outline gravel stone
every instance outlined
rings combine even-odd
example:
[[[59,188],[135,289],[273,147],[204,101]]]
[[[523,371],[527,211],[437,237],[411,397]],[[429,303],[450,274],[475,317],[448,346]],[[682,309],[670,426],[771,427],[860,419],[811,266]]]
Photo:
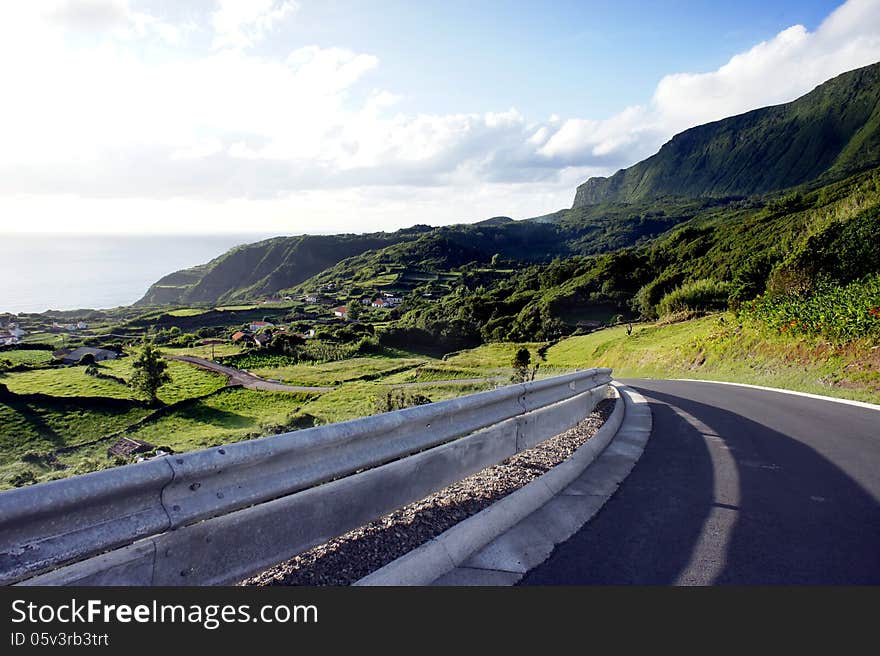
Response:
[[[338,586],[349,585],[405,554],[535,479],[566,459],[595,434],[612,412],[616,399],[606,399],[599,402],[593,412],[573,428],[449,486],[421,500],[402,507],[374,521],[300,554],[289,560],[244,581],[240,585],[264,585]]]

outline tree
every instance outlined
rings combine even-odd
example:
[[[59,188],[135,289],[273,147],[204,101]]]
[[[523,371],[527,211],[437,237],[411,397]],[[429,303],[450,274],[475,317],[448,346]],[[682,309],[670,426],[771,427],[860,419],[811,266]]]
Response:
[[[136,391],[146,396],[150,405],[156,405],[158,401],[157,391],[162,385],[171,382],[171,377],[167,370],[167,362],[161,357],[161,353],[152,342],[145,341],[136,359],[132,364],[134,372],[129,385]]]
[[[527,348],[521,347],[516,352],[511,362],[514,369],[514,373],[510,380],[514,383],[521,383],[529,380],[529,366],[531,362],[531,353]]]
[[[347,318],[352,321],[356,320],[362,316],[363,312],[363,306],[359,298],[354,297],[349,300],[347,307]]]

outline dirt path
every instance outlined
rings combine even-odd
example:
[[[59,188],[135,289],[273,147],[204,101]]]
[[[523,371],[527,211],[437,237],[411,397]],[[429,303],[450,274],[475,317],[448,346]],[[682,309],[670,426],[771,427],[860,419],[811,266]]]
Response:
[[[219,364],[215,362],[193,356],[165,356],[169,359],[186,362],[213,372],[226,376],[231,384],[237,384],[249,389],[268,391],[301,392],[325,392],[333,390],[333,387],[304,386],[292,386],[264,379],[244,371]]]

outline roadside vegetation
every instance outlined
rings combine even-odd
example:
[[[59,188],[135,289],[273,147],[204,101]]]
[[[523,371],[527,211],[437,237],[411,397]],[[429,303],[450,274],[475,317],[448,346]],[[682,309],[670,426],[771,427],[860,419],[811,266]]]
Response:
[[[17,345],[0,347],[0,487],[9,488],[131,462],[107,453],[122,434],[151,445],[135,458],[189,450],[333,422],[595,366],[613,367],[616,377],[681,377],[744,382],[876,402],[880,397],[880,170],[870,169],[838,181],[749,198],[643,200],[629,205],[586,206],[525,222],[496,218],[489,223],[434,229],[421,225],[400,233],[303,239],[293,251],[316,247],[333,266],[307,270],[297,261],[300,284],[283,288],[284,266],[293,266],[283,238],[231,252],[229,259],[280,261],[248,290],[231,291],[219,301],[197,298],[203,289],[173,276],[150,292],[157,300],[164,294],[194,296],[191,304],[0,316],[0,323],[21,325],[27,333]],[[207,358],[287,385],[331,388],[320,395],[227,388],[227,378],[182,361],[164,359],[158,355]],[[68,363],[63,358],[79,347],[95,347],[109,353]],[[334,248],[341,243],[353,253],[340,259]],[[254,290],[274,283],[269,299]],[[156,346],[145,360],[144,339]]]

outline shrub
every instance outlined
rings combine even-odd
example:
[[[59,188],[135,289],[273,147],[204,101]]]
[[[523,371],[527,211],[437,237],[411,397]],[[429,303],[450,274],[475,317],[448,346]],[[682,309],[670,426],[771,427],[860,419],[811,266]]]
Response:
[[[374,414],[393,411],[415,406],[428,404],[432,402],[430,398],[420,394],[401,389],[392,390],[390,388],[386,393],[374,399]]]
[[[682,285],[663,296],[657,306],[657,311],[660,316],[688,311],[699,311],[722,310],[727,308],[730,285],[725,282],[721,282],[708,279],[703,279]]]
[[[37,481],[35,474],[29,470],[24,471],[9,478],[9,483],[15,487],[21,487],[36,483]]]
[[[801,293],[793,292],[775,296],[768,293],[743,306],[740,314],[759,321],[783,334],[802,335],[825,338],[839,343],[861,338],[880,339],[880,273],[844,286],[838,286],[827,282],[818,284],[810,291]]]

